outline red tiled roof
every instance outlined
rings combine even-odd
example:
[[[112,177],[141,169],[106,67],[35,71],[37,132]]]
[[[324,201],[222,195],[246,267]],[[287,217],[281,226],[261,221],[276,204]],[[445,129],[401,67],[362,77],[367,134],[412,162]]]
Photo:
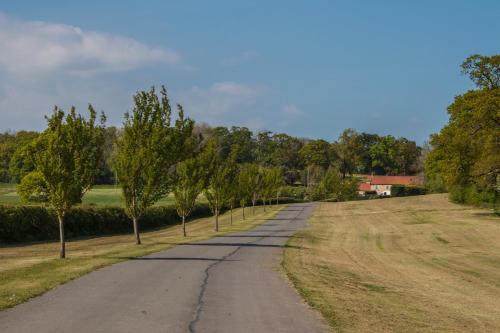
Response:
[[[371,191],[371,185],[368,183],[360,183],[359,186],[359,191],[365,191],[363,192],[370,191]]]
[[[374,176],[368,175],[370,176],[364,176],[366,181],[374,185],[422,185],[423,181],[422,177],[418,176]]]

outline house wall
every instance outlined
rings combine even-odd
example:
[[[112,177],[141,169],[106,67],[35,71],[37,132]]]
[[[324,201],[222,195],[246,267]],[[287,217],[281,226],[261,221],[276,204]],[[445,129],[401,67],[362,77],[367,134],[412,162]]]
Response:
[[[383,195],[388,196],[392,195],[391,194],[391,189],[392,185],[371,185],[371,190],[376,191],[377,194],[383,196]]]

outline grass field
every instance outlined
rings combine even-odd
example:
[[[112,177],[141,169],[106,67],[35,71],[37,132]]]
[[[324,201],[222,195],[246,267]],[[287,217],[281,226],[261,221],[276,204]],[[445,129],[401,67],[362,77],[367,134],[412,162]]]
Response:
[[[82,203],[86,205],[107,206],[123,206],[123,200],[120,187],[112,185],[96,185],[88,192],[83,197]],[[13,205],[22,204],[19,197],[16,192],[16,184],[10,184],[0,183],[0,204],[11,204]],[[156,205],[167,205],[174,204],[175,200],[172,194],[171,194],[156,203]],[[204,201],[204,197],[200,196],[200,202]]]
[[[244,222],[241,218],[241,209],[234,210],[234,226],[229,226],[229,212],[221,216],[219,233],[213,232],[213,218],[205,218],[192,221],[187,224],[188,237],[183,238],[180,225],[168,227],[160,230],[142,233],[142,246],[135,245],[133,235],[120,235],[70,241],[66,245],[68,258],[63,260],[58,259],[59,242],[28,244],[17,246],[0,247],[0,309],[13,306],[42,293],[54,287],[98,268],[135,257],[162,250],[184,243],[208,238],[229,232],[246,230],[252,228],[270,218],[284,206],[280,205],[264,212],[262,207],[257,207],[255,216],[249,215]]]
[[[500,219],[489,211],[449,203],[445,195],[428,195],[416,197],[320,204],[310,221],[311,227],[299,233],[288,242],[291,247],[286,249],[283,264],[286,273],[304,298],[314,307],[320,310],[335,330],[341,332],[500,332]]]

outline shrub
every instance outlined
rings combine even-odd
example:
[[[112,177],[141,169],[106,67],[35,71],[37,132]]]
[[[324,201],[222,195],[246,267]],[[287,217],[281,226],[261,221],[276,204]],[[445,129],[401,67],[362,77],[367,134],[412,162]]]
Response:
[[[404,186],[406,185],[392,185],[391,190],[391,196],[394,197],[410,196],[427,194],[425,193],[427,192],[426,188],[412,185]]]
[[[493,190],[486,190],[473,185],[465,187],[461,186],[456,186],[450,189],[449,194],[451,201],[458,203],[485,207],[489,207],[494,208],[496,211],[500,205],[500,196],[497,191]]]
[[[302,186],[283,186],[280,192],[280,202],[285,202],[283,199],[288,198],[296,200],[304,200],[304,198],[306,194],[306,187]]]

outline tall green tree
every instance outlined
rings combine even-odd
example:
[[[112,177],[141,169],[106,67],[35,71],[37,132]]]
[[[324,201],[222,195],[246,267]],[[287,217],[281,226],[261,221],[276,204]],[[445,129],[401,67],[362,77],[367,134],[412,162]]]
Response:
[[[53,114],[47,118],[48,127],[42,134],[42,148],[37,151],[35,158],[36,169],[43,177],[47,192],[48,202],[54,209],[58,217],[60,236],[60,258],[65,258],[64,218],[68,210],[75,204],[80,203],[83,196],[91,187],[95,178],[99,162],[102,157],[103,135],[105,116],[101,114],[100,123],[97,123],[97,114],[89,104],[89,120],[76,113],[74,106],[67,115],[56,106]]]
[[[495,89],[500,88],[500,55],[486,56],[476,54],[467,58],[461,65],[462,73],[468,75],[472,81],[476,84],[479,89]]]
[[[230,187],[235,186],[232,182],[235,163],[235,154],[231,153],[229,157],[225,159],[222,158],[219,148],[215,140],[211,140],[208,144],[206,149],[206,153],[209,157],[209,161],[207,169],[209,173],[207,185],[204,191],[205,196],[209,204],[214,215],[214,223],[215,231],[219,232],[219,215],[222,208],[226,203],[231,192]]]
[[[182,220],[183,237],[186,237],[186,226],[185,219],[191,212],[195,206],[196,200],[199,194],[203,191],[206,174],[204,167],[199,158],[193,157],[179,163],[176,167],[176,177],[175,184],[173,188],[173,191],[176,202],[177,211]]]
[[[18,183],[22,177],[19,177],[19,174],[13,175],[12,176],[10,166],[13,158],[19,159],[19,156],[16,156],[16,152],[26,145],[27,145],[31,142],[38,136],[38,132],[28,131],[19,131],[11,134],[11,132],[0,133],[0,182],[10,182],[12,181]],[[30,163],[31,171],[33,168],[33,163]]]
[[[240,192],[238,188],[239,167],[237,161],[240,155],[241,157],[240,146],[237,144],[233,144],[231,153],[230,157],[226,161],[226,173],[227,177],[226,198],[226,202],[229,207],[230,211],[230,225],[234,224],[233,223],[233,210],[236,204],[239,199]]]
[[[276,198],[277,205],[279,201],[279,191],[283,184],[283,176],[282,172],[280,168],[275,167],[271,168],[263,169],[262,194],[262,199],[264,203],[269,200],[270,205],[272,198]]]
[[[478,88],[456,97],[454,101],[448,108],[449,119],[448,124],[441,129],[440,133],[432,135],[430,142],[432,148],[425,161],[426,177],[435,183],[442,179],[447,189],[451,192],[452,197],[455,201],[476,204],[486,202],[498,204],[500,187],[500,89],[498,85],[500,76],[500,55],[489,57],[474,55],[465,60],[462,66],[463,72],[469,75]]]
[[[255,208],[258,200],[261,194],[263,185],[263,176],[262,167],[255,164],[250,164],[247,173],[246,177],[248,177],[247,181],[251,190],[252,214],[255,215]]]
[[[251,200],[253,191],[252,177],[253,178],[252,174],[254,173],[254,165],[248,163],[240,166],[238,174],[237,181],[238,196],[240,201],[240,205],[242,208],[242,216],[245,220],[245,208]]]
[[[136,244],[141,244],[139,226],[139,220],[148,207],[170,192],[174,183],[175,177],[173,169],[176,164],[185,159],[192,135],[194,123],[190,118],[184,118],[183,108],[178,104],[178,116],[174,124],[171,123],[171,108],[165,87],[161,88],[159,97],[153,86],[149,91],[140,91],[134,97],[134,106],[131,114],[126,113],[123,125],[123,132],[117,142],[117,149],[113,163],[124,195],[126,211],[132,220]]]
[[[352,175],[356,170],[359,163],[359,152],[361,144],[359,135],[354,129],[350,129],[350,128],[343,131],[339,138],[337,142],[334,146],[338,161],[338,167],[342,175],[343,180],[347,174]]]

